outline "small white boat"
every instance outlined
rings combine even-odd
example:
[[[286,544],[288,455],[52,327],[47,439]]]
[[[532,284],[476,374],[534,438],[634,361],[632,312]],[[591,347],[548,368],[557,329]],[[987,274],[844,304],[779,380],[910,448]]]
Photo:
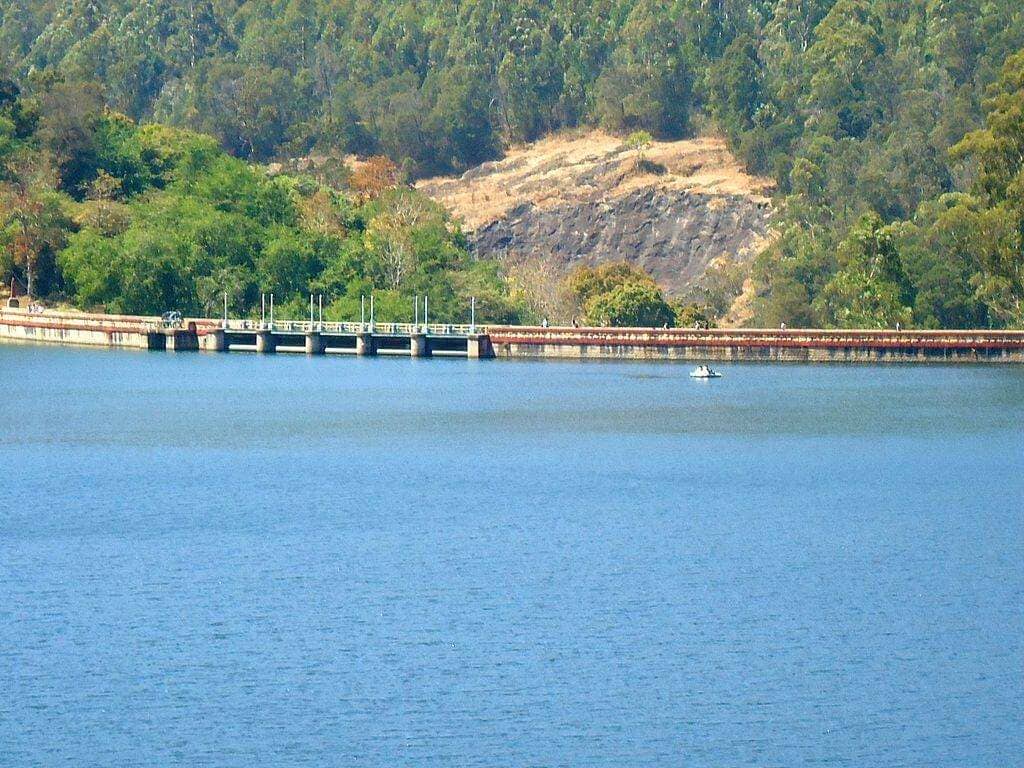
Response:
[[[701,365],[689,373],[691,378],[700,379],[710,379],[721,378],[723,375],[715,371],[707,365]]]

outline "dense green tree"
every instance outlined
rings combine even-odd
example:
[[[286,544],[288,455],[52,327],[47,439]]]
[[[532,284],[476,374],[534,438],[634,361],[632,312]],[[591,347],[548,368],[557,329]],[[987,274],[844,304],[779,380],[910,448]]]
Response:
[[[979,295],[1002,322],[1017,326],[1024,325],[1024,51],[1006,60],[999,80],[986,102],[986,128],[970,134],[952,150],[953,156],[972,160],[976,168],[975,192],[983,204],[973,217],[974,250],[981,262],[981,271],[974,279]]]
[[[697,303],[683,303],[672,308],[675,316],[675,325],[685,328],[704,329],[711,327],[712,320],[708,313],[707,308]]]
[[[622,284],[629,282],[654,283],[650,277],[626,261],[604,263],[594,267],[582,266],[574,270],[567,279],[568,288],[578,303],[582,305],[595,296],[603,293],[607,293]]]
[[[208,137],[156,125],[139,127],[125,117],[107,112],[98,115],[88,142],[68,143],[66,170],[85,180],[77,150],[88,154],[91,177],[79,203],[58,191],[60,172],[51,149],[37,136],[20,137],[11,116],[18,97],[14,94],[0,113],[0,266],[4,280],[13,273],[36,293],[49,293],[59,286],[78,306],[130,313],[158,313],[172,308],[191,314],[219,314],[225,293],[232,312],[254,312],[261,292],[274,294],[280,312],[304,315],[309,292],[326,293],[329,311],[346,311],[351,320],[361,294],[379,297],[379,319],[408,320],[413,296],[429,294],[433,318],[463,321],[472,296],[479,296],[478,316],[481,322],[519,317],[497,264],[470,259],[463,236],[442,208],[391,176],[388,185],[369,197],[327,189],[310,177],[270,176],[263,170],[226,154]]]
[[[840,244],[838,250],[838,270],[824,286],[814,302],[816,311],[828,326],[859,328],[883,328],[910,324],[912,316],[913,291],[903,267],[895,234],[876,214],[864,216]]]
[[[972,280],[980,268],[977,239],[979,207],[968,195],[951,194],[921,205],[914,222],[902,225],[899,231],[900,249],[908,276],[915,288],[914,317],[916,323],[924,327],[936,328],[943,327],[964,328],[984,326],[989,323],[986,305],[978,299]],[[934,258],[935,253],[943,253],[943,259]]]
[[[292,228],[279,226],[270,230],[255,262],[257,277],[261,290],[284,297],[288,297],[309,292],[312,280],[322,271],[323,265],[316,250],[308,237]]]
[[[461,169],[493,158],[498,155],[499,143],[490,121],[488,108],[491,95],[483,72],[460,64],[434,77],[428,76],[424,87],[431,97],[432,107],[424,128],[429,135],[437,137],[438,158],[428,166],[442,172],[449,168]]]
[[[655,327],[665,325],[675,325],[676,314],[652,279],[645,273],[626,262],[612,262],[593,267],[582,266],[573,271],[567,279],[568,288],[582,311],[584,321],[590,325],[633,326]]]
[[[644,129],[660,137],[678,137],[688,132],[692,98],[693,78],[690,51],[685,47],[666,4],[658,0],[641,0],[635,6],[623,28],[622,41],[612,54],[609,65],[598,79],[596,87],[596,107],[601,126],[613,131]]]
[[[502,114],[508,139],[512,141],[527,141],[535,139],[544,131],[553,127],[551,108],[556,102],[560,84],[556,45],[551,36],[533,16],[524,14],[514,18],[509,39],[509,49],[504,55],[497,69],[497,82]]]
[[[94,176],[99,165],[99,140],[97,135],[102,121],[103,111],[103,91],[94,83],[56,81],[39,98],[41,115],[38,132],[38,137],[54,157],[59,172],[60,186],[64,191],[81,196]]]
[[[587,324],[601,326],[650,327],[659,327],[663,325],[674,325],[676,320],[675,314],[657,287],[649,283],[629,282],[614,287],[610,292],[597,294],[588,300],[584,306],[584,313]]]
[[[827,209],[820,206],[808,205],[800,195],[794,195],[787,199],[779,214],[778,235],[774,243],[755,259],[753,273],[757,288],[755,307],[755,321],[769,328],[784,325],[796,327],[817,327],[822,323],[813,305],[813,301],[836,270],[835,243],[831,236]]]
[[[807,52],[809,69],[807,103],[816,124],[816,130],[839,138],[844,136],[863,137],[879,117],[879,103],[872,98],[872,78],[879,66],[879,60],[883,53],[882,20],[869,0],[839,0],[815,29],[815,42]]]
[[[718,125],[735,147],[741,137],[753,128],[755,117],[764,104],[763,80],[763,69],[759,60],[755,41],[747,35],[742,35],[731,42],[722,58],[709,68],[709,107]]]

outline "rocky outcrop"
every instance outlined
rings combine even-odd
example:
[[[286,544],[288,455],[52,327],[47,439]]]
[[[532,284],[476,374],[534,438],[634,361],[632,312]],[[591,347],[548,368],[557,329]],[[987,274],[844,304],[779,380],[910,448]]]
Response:
[[[742,263],[751,260],[767,243],[771,214],[769,182],[745,174],[720,140],[711,138],[655,144],[645,151],[642,163],[635,152],[624,150],[621,140],[598,132],[568,137],[556,137],[510,153],[505,159],[480,166],[455,179],[435,179],[419,183],[420,188],[461,216],[475,251],[482,255],[521,261],[545,259],[568,271],[575,265],[625,259],[649,271],[669,293],[680,294],[699,280],[711,264],[723,259]]]
[[[663,190],[647,187],[613,199],[584,203],[564,204],[543,208],[528,202],[516,207],[505,216],[478,229],[471,237],[475,250],[486,255],[516,258],[546,256],[569,268],[581,263],[591,264],[625,259],[647,270],[669,293],[680,293],[699,280],[712,263],[725,257],[738,262],[750,260],[764,242],[771,213],[768,203],[740,195],[711,195],[683,190]]]

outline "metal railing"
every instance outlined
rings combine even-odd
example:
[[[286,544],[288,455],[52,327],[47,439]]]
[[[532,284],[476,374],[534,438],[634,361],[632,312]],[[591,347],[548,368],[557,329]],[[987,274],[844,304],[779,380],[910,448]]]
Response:
[[[1002,330],[905,330],[757,329],[607,328],[581,327],[491,326],[488,331],[492,341],[500,343],[555,343],[591,345],[704,346],[793,346],[822,347],[927,348],[984,346],[1010,348],[1024,348],[1024,331]]]
[[[258,321],[228,319],[225,329],[229,331],[269,331],[277,333],[291,333],[300,334],[313,333],[336,334],[351,334],[372,333],[376,335],[395,335],[406,336],[416,334],[426,334],[432,336],[453,336],[458,337],[486,333],[486,327],[467,324],[411,323],[398,323],[320,322],[304,320],[276,320],[272,323],[262,323]]]

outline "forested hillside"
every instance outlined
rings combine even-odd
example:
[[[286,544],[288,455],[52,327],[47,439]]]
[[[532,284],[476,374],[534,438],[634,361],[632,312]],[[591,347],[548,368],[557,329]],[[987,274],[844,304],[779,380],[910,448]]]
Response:
[[[359,318],[361,296],[375,294],[378,320],[408,320],[415,296],[428,295],[435,319],[460,321],[468,317],[470,297],[476,297],[480,319],[507,322],[521,319],[496,263],[470,258],[460,231],[442,208],[414,190],[397,182],[397,167],[380,157],[349,177],[346,192],[339,192],[309,176],[275,175],[227,154],[208,136],[157,124],[139,126],[125,116],[103,110],[96,94],[80,85],[55,85],[38,100],[20,98],[10,83],[0,85],[0,276],[14,275],[31,296],[65,297],[81,307],[117,312],[157,314],[172,308],[193,315],[219,315],[225,293],[233,316],[256,313],[262,292],[276,294],[280,317],[304,317],[309,292],[324,294],[328,320]]]
[[[211,134],[233,155],[249,160],[317,153],[387,154],[412,177],[461,170],[502,153],[505,147],[566,126],[595,125],[620,134],[643,128],[660,139],[720,131],[751,173],[770,175],[778,183],[777,241],[755,264],[756,322],[810,325],[1020,325],[1024,322],[1022,137],[1024,86],[1024,10],[1018,0],[209,0],[2,0],[0,68],[34,99],[72,83],[90,84],[112,109],[138,120],[161,122]]]

